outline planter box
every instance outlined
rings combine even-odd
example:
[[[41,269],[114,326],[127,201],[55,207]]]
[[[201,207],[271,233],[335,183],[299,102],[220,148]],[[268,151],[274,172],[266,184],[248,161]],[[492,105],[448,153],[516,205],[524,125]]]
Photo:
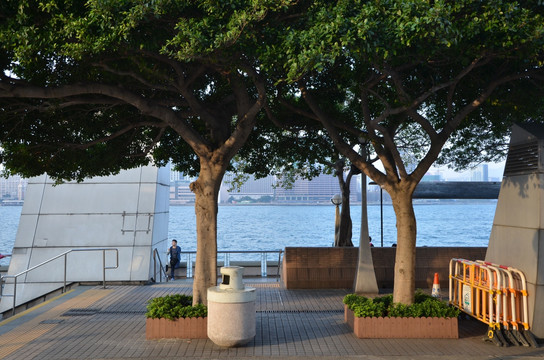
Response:
[[[196,318],[181,318],[173,321],[168,319],[156,319],[146,318],[146,339],[175,338],[190,339],[207,338],[207,317],[200,317]]]
[[[345,322],[350,326],[354,333],[359,338],[449,338],[458,339],[458,318],[409,318],[355,317],[354,312],[345,306]]]

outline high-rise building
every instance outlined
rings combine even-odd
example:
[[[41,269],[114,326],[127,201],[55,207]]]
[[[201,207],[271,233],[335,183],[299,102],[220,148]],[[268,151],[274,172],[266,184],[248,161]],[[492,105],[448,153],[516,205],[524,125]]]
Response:
[[[233,186],[234,174],[228,172],[224,177],[221,187],[218,202],[221,203],[245,201],[251,200],[281,203],[329,203],[333,195],[340,193],[338,178],[332,175],[323,174],[311,180],[299,179],[294,182],[290,188],[284,188],[279,186],[276,177],[270,176],[260,179],[254,179],[251,175],[239,188]],[[183,204],[190,203],[195,201],[195,195],[190,191],[189,187],[190,183],[196,179],[181,175],[172,177],[170,179],[179,179],[171,181],[170,200],[171,204]],[[350,183],[350,201],[360,201],[361,197],[360,192],[360,183],[355,176]]]
[[[482,172],[480,168],[477,168],[472,171],[471,172],[471,181],[482,181]]]
[[[170,173],[170,181],[173,182],[180,180],[183,180],[186,176],[182,173],[178,171],[171,170]]]
[[[20,176],[16,175],[6,178],[0,177],[0,202],[7,204],[16,202],[18,203],[23,201],[25,196],[28,181]]]
[[[221,201],[238,200],[247,197],[254,199],[258,199],[266,197],[277,203],[328,203],[334,194],[340,193],[338,178],[332,175],[323,174],[311,180],[298,179],[288,188],[279,186],[279,180],[272,176],[256,180],[251,178],[247,181],[238,189],[231,190],[228,184],[233,178],[227,175],[223,184],[221,197]],[[350,200],[355,201],[360,200],[360,187],[355,177],[350,184]]]
[[[169,198],[171,204],[176,204],[178,205],[190,203],[195,203],[195,195],[190,189],[190,183],[196,180],[196,178],[191,177],[180,172],[174,171],[170,171],[170,194]]]
[[[255,179],[251,176],[237,189],[232,183],[234,180],[234,174],[228,173],[224,176],[220,192],[220,197],[219,202],[228,202],[231,198],[235,200],[239,200],[245,197],[248,197],[257,200],[267,197],[273,200],[275,191],[275,183],[276,185],[275,177],[269,176],[259,179]]]
[[[311,180],[301,179],[296,180],[292,188],[288,189],[282,188],[276,188],[275,201],[282,203],[304,202],[311,203],[329,203],[331,198],[336,194],[340,193],[340,188],[338,178],[332,175],[322,174],[321,175]],[[356,201],[359,199],[360,188],[356,179],[352,179],[350,186],[350,201]]]

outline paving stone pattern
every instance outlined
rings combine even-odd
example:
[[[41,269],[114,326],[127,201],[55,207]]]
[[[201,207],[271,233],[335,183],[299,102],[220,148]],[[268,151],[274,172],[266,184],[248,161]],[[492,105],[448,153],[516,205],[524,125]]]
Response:
[[[0,336],[0,358],[5,359],[180,359],[203,358],[215,359],[264,358],[329,359],[344,358],[377,359],[457,359],[535,359],[544,357],[544,349],[516,347],[500,348],[482,341],[487,327],[474,320],[461,320],[460,325],[460,340],[396,339],[357,339],[343,321],[342,297],[348,292],[344,290],[285,290],[276,281],[245,285],[257,287],[257,333],[255,339],[244,347],[224,349],[205,339],[192,340],[178,339],[145,340],[145,315],[147,301],[154,297],[175,293],[191,294],[193,285],[189,282],[178,281],[171,283],[143,286],[110,286],[105,290],[98,287],[89,289],[70,299],[59,299],[57,305],[37,316],[25,315],[25,322]]]

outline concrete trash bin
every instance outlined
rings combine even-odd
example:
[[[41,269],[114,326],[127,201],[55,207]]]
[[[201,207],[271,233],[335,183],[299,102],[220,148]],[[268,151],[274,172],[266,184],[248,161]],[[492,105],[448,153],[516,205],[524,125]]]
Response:
[[[208,321],[207,330],[208,338],[213,341],[216,345],[227,347],[239,346],[247,343],[255,337],[256,331],[256,306],[255,308],[256,295],[255,288],[245,287],[242,281],[244,267],[230,266],[219,269],[222,275],[222,283],[218,286],[211,287],[207,289],[208,307]]]

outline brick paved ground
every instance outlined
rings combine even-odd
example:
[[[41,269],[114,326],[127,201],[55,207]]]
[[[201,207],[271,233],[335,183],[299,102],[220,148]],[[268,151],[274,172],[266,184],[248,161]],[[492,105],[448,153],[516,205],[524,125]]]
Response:
[[[375,339],[365,340],[355,338],[343,320],[342,299],[347,292],[342,290],[284,290],[277,282],[251,283],[245,285],[257,287],[257,333],[255,339],[244,347],[228,349],[219,348],[209,340],[145,340],[145,304],[150,298],[172,293],[191,293],[193,284],[182,281],[146,286],[109,286],[106,290],[99,287],[79,287],[70,293],[44,306],[34,309],[23,315],[0,323],[0,359],[7,359],[185,359],[198,358],[221,359],[246,359],[263,358],[280,359],[291,357],[298,359],[435,359],[544,359],[544,348],[528,348],[518,347],[500,348],[482,341],[487,328],[475,320],[461,320],[460,325],[460,340]]]

